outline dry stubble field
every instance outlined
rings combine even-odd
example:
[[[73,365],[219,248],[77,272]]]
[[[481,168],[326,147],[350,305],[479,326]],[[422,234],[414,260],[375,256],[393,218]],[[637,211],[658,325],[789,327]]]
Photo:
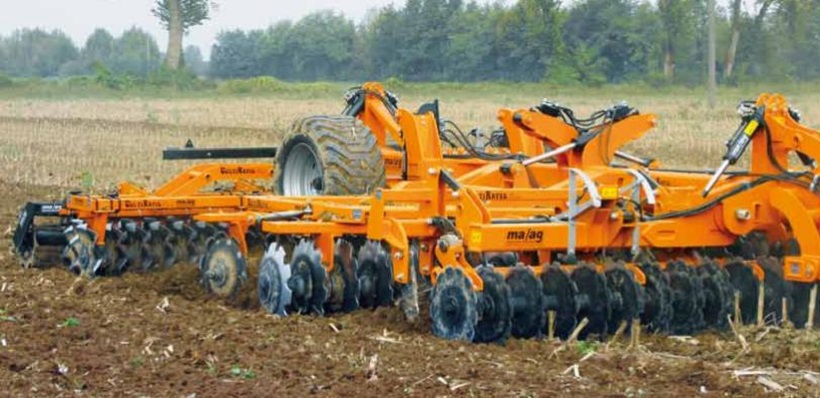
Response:
[[[801,331],[751,328],[741,331],[752,347],[745,352],[734,335],[709,333],[691,338],[672,339],[666,336],[644,336],[642,347],[629,349],[623,341],[574,345],[554,354],[559,342],[512,340],[502,347],[446,342],[430,337],[426,323],[407,324],[395,309],[317,319],[309,317],[272,318],[253,308],[236,309],[205,297],[196,284],[196,270],[184,267],[162,273],[89,281],[77,279],[60,269],[21,270],[8,253],[9,234],[18,206],[27,199],[57,197],[67,190],[85,186],[101,191],[124,179],[154,187],[183,168],[185,163],[160,161],[162,148],[182,145],[189,137],[199,146],[235,146],[276,145],[293,120],[309,114],[338,113],[341,107],[340,95],[319,99],[236,97],[197,99],[0,99],[0,225],[6,236],[0,242],[0,396],[180,396],[303,395],[524,396],[585,395],[598,396],[757,396],[771,390],[763,384],[771,380],[783,387],[780,395],[820,397],[820,334]],[[754,94],[737,91],[722,95],[716,110],[707,109],[696,94],[612,94],[603,90],[599,95],[562,93],[547,96],[573,108],[580,117],[624,98],[644,112],[657,113],[661,124],[642,141],[630,147],[637,154],[659,158],[666,166],[713,167],[722,155],[722,142],[736,127],[735,103]],[[442,101],[442,114],[464,127],[493,127],[498,107],[528,107],[548,94],[531,89],[510,94],[489,96],[462,91],[402,97],[403,105],[412,108],[437,95]],[[798,93],[789,97],[810,126],[820,127],[820,94]]]

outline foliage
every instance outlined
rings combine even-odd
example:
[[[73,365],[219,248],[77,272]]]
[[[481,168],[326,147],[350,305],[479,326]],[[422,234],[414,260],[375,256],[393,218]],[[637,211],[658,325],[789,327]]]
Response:
[[[14,83],[13,80],[7,76],[0,74],[0,89],[13,87]]]
[[[184,52],[183,62],[194,75],[223,79],[251,79],[267,75],[275,80],[253,80],[219,85],[222,91],[244,94],[282,91],[282,81],[353,81],[395,79],[399,82],[447,81],[464,82],[488,81],[539,82],[594,87],[639,82],[655,88],[676,84],[694,87],[706,82],[706,0],[578,0],[570,2],[555,0],[521,0],[491,3],[457,0],[408,0],[401,5],[391,5],[377,9],[359,24],[334,11],[318,11],[295,21],[280,21],[264,29],[225,31],[219,34],[206,63],[199,48],[189,46]],[[22,30],[0,40],[0,73],[16,78],[91,75],[99,77],[95,64],[104,64],[112,74],[103,76],[102,85],[119,90],[168,81],[176,90],[201,85],[201,79],[191,79],[191,74],[167,74],[160,67],[162,57],[153,38],[135,27],[116,38],[102,28],[95,31],[80,50],[60,31]],[[815,7],[816,0],[765,0],[742,2],[736,25],[739,39],[732,76],[722,83],[729,85],[753,82],[802,82],[820,79],[820,7]],[[205,0],[180,0],[184,9],[185,30],[206,19],[214,4]],[[732,10],[717,9],[718,54],[726,54],[732,38]],[[167,0],[157,0],[154,12],[167,23]],[[723,69],[724,57],[719,55],[718,69]]]
[[[238,94],[272,94],[286,90],[286,85],[281,81],[274,78],[265,76],[247,79],[239,79],[224,81],[219,87],[219,91],[223,93]]]
[[[9,37],[2,40],[2,60],[3,72],[13,76],[26,77],[38,76],[43,77],[51,77],[58,76],[61,65],[78,57],[78,51],[70,38],[60,31],[49,32],[39,29],[25,29],[16,31]]]
[[[115,38],[105,29],[98,28],[89,36],[81,53],[83,60],[92,63],[101,63],[105,64],[110,63],[116,53]]]
[[[120,91],[127,91],[152,87],[180,90],[197,90],[215,88],[214,84],[203,80],[197,77],[193,72],[184,69],[176,70],[171,70],[161,67],[152,72],[146,76],[141,76],[127,72],[123,73],[116,73],[103,64],[98,62],[93,66],[95,71],[94,81],[97,85],[111,90]]]
[[[250,369],[244,369],[237,365],[234,365],[230,371],[232,376],[238,378],[249,380],[255,379],[256,375],[254,371]]]
[[[9,315],[7,315],[7,312],[4,308],[0,308],[0,322],[15,322],[18,320],[14,317]]]
[[[189,28],[199,25],[210,18],[210,10],[216,6],[207,0],[179,0],[183,31],[187,32]],[[154,8],[151,9],[152,14],[158,18],[165,29],[169,29],[170,15],[168,0],[156,0]]]
[[[598,347],[598,343],[594,341],[589,340],[580,341],[576,342],[576,349],[580,355],[586,355],[597,351]]]
[[[204,61],[202,53],[199,47],[192,45],[190,45],[185,48],[183,57],[184,59],[184,64],[190,72],[198,76],[205,76],[207,73],[208,64]]]
[[[123,33],[121,37],[114,42],[115,54],[110,61],[109,65],[111,69],[119,73],[124,73],[139,76],[147,76],[158,69],[160,64],[161,58],[157,44],[153,37],[149,34],[142,30],[137,28],[131,28]]]

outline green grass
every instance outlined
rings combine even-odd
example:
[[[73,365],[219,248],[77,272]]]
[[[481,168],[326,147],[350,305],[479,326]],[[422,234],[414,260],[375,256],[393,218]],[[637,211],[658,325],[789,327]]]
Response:
[[[231,368],[230,372],[233,377],[242,379],[251,380],[256,378],[255,372],[249,369],[244,369],[237,365],[235,365]]]
[[[576,349],[580,355],[585,355],[596,352],[598,348],[598,343],[594,341],[588,340],[578,341],[576,344]]]
[[[144,359],[140,356],[138,356],[130,360],[130,366],[135,369],[143,366],[144,362]]]

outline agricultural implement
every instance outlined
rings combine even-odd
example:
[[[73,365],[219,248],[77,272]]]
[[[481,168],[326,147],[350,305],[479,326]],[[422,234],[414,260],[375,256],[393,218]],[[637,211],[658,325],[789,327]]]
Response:
[[[22,212],[14,238],[15,250],[23,265],[37,265],[39,247],[62,246],[64,263],[76,272],[92,276],[192,262],[200,266],[202,285],[214,295],[230,298],[249,285],[249,258],[261,257],[255,280],[260,304],[270,313],[325,313],[398,304],[410,319],[427,310],[434,334],[443,338],[488,342],[553,334],[566,339],[582,322],[581,337],[611,333],[630,324],[659,332],[692,333],[705,328],[726,328],[732,317],[755,323],[812,325],[817,315],[817,285],[820,280],[820,197],[816,194],[820,133],[799,124],[799,116],[780,95],[765,95],[739,106],[740,125],[729,141],[721,166],[715,171],[673,170],[620,151],[622,146],[645,135],[655,124],[655,118],[620,103],[581,120],[569,109],[547,101],[528,109],[502,109],[497,113],[502,129],[486,136],[475,130],[467,134],[441,117],[436,101],[415,111],[404,109],[378,83],[369,83],[348,93],[343,115],[310,117],[297,122],[279,148],[241,149],[234,152],[188,149],[165,151],[169,158],[269,157],[277,155],[274,163],[208,164],[193,167],[153,193],[125,182],[113,196],[70,194],[63,203],[29,203]],[[748,170],[729,171],[751,146]],[[208,189],[218,180],[231,183],[220,190]],[[60,220],[52,224],[35,222],[45,217]],[[803,164],[790,167],[792,156]]]

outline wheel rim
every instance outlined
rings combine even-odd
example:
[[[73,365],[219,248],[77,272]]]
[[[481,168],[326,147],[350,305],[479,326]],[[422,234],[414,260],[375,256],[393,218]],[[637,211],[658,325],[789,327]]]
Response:
[[[323,193],[323,173],[320,161],[314,150],[306,143],[299,143],[292,147],[289,153],[284,165],[282,185],[284,195],[289,196],[316,196]]]

